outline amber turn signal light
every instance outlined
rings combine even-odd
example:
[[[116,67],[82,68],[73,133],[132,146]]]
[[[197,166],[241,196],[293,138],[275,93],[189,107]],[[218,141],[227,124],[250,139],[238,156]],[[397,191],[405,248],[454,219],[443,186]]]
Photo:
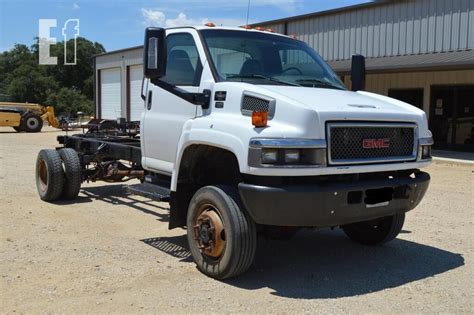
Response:
[[[268,116],[268,112],[256,111],[254,112],[252,112],[252,125],[258,128],[265,127],[267,126]]]

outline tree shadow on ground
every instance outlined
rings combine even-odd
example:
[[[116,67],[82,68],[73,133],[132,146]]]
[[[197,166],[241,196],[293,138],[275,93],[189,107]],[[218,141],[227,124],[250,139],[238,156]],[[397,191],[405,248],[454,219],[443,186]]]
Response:
[[[260,239],[255,262],[248,272],[236,278],[225,280],[226,284],[249,290],[254,290],[267,287],[273,290],[271,294],[283,297],[303,299],[326,299],[362,295],[408,284],[412,282],[435,276],[464,265],[464,258],[459,254],[406,240],[397,239],[383,246],[372,247],[359,245],[351,241],[340,231],[323,230],[315,232],[311,231],[302,231],[289,241],[280,241]],[[141,241],[174,257],[180,258],[185,261],[192,261],[188,248],[186,235],[181,236],[153,238]]]

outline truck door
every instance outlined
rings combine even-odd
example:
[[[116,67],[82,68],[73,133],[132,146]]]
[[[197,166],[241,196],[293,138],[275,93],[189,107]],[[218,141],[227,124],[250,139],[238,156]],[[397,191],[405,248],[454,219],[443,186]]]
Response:
[[[188,120],[196,116],[197,106],[149,82],[145,104],[145,109],[141,125],[142,152],[143,156],[142,162],[144,167],[158,172],[171,174],[180,137],[184,123]],[[191,33],[182,31],[167,35],[167,58],[166,75],[160,80],[176,86],[188,92],[198,92],[203,68],[196,45],[197,33],[195,38]]]

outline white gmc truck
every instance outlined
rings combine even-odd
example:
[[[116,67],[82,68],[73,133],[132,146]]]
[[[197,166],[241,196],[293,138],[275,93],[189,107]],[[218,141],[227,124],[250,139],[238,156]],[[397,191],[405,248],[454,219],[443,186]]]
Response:
[[[428,187],[430,178],[422,169],[431,163],[432,136],[423,111],[400,101],[364,91],[365,65],[363,56],[355,55],[352,61],[352,91],[348,90],[338,77],[316,52],[303,42],[290,37],[259,30],[218,27],[209,24],[202,27],[146,28],[144,48],[143,114],[139,124],[121,119],[114,121],[98,119],[90,122],[87,133],[57,137],[61,147],[39,151],[36,168],[37,189],[42,200],[76,199],[82,182],[101,180],[112,182],[140,179],[141,183],[127,186],[129,192],[170,203],[169,228],[186,227],[190,251],[199,270],[209,276],[220,279],[236,276],[246,271],[254,259],[258,234],[289,237],[300,228],[340,227],[354,241],[368,245],[385,243],[395,238],[402,228],[406,212],[418,206]]]

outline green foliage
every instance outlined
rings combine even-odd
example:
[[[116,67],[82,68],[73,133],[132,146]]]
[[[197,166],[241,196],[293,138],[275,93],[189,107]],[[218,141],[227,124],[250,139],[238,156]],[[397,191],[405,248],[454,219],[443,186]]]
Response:
[[[39,65],[38,39],[36,37],[36,43],[29,48],[25,45],[17,44],[10,50],[0,54],[0,95],[8,95],[13,101],[45,104],[54,106],[57,113],[65,115],[74,115],[78,110],[92,115],[93,110],[93,56],[105,52],[104,48],[101,44],[79,37],[77,41],[76,65],[64,65],[64,41],[50,47],[50,55],[58,57],[58,65]],[[70,39],[67,43],[67,62],[74,62],[74,41]]]
[[[89,114],[93,113],[93,102],[84,95],[75,89],[63,87],[56,93],[50,94],[46,101],[46,105],[54,104],[55,110],[67,116],[73,116],[79,111]]]
[[[8,83],[5,88],[5,94],[11,95],[15,101],[37,103],[43,103],[50,94],[55,92],[58,88],[58,82],[52,77],[47,75],[45,70],[26,63],[21,65],[8,74]]]

